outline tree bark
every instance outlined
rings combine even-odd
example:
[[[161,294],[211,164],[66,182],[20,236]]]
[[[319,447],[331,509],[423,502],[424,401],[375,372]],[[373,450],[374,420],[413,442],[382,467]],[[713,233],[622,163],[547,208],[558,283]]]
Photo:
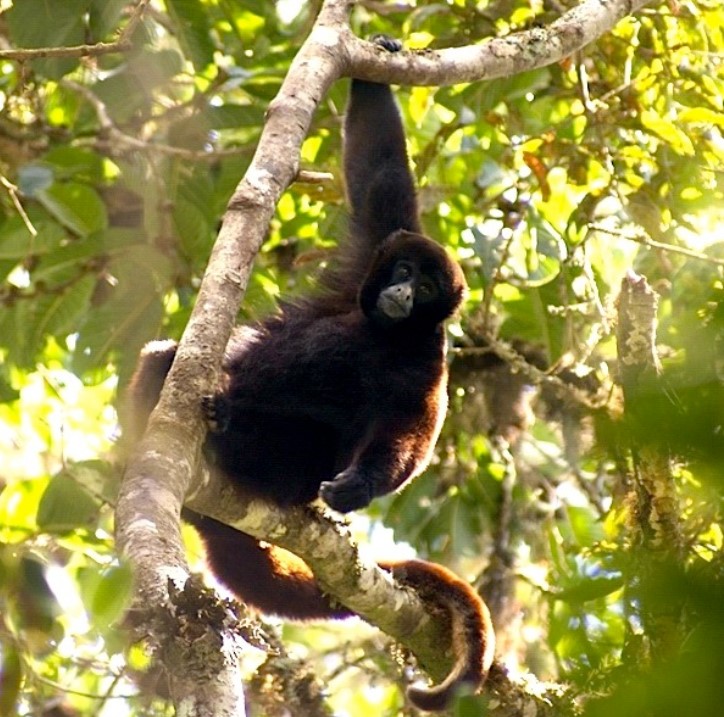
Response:
[[[665,660],[677,652],[683,639],[681,620],[682,606],[675,596],[661,595],[668,573],[679,569],[685,552],[681,527],[681,511],[668,448],[651,435],[652,411],[662,423],[667,414],[676,410],[660,379],[660,364],[656,347],[658,296],[644,277],[631,272],[623,279],[618,302],[618,320],[617,343],[619,362],[618,378],[624,393],[624,419],[630,441],[634,506],[631,523],[637,568],[636,579],[629,588],[635,603],[639,605],[647,636],[651,640],[653,660]]]

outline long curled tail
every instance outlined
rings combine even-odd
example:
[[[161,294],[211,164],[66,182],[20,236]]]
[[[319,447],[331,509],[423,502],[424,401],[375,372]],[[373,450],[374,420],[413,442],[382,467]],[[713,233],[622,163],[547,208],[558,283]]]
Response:
[[[414,589],[423,601],[446,613],[449,618],[451,629],[451,638],[455,661],[453,668],[444,681],[431,687],[415,685],[408,688],[407,695],[411,702],[420,709],[427,711],[440,711],[447,708],[458,691],[465,686],[470,692],[476,692],[481,688],[487,678],[493,659],[495,647],[495,635],[488,608],[476,591],[447,568],[430,562],[418,560],[406,560],[398,562],[380,563],[381,567],[390,571],[397,581]]]
[[[205,542],[208,562],[215,576],[244,602],[257,608],[262,612],[296,620],[342,619],[354,615],[352,611],[333,601],[322,592],[311,570],[302,559],[279,547],[260,543],[252,537],[212,519],[186,511],[184,517],[197,527]],[[433,563],[419,560],[380,561],[380,567],[389,572],[399,582],[413,589],[432,610],[440,611],[450,624],[454,657],[454,667],[444,681],[432,687],[413,685],[407,691],[409,700],[421,710],[440,711],[448,707],[457,691],[464,687],[474,693],[485,683],[493,659],[495,636],[487,607],[475,590],[448,569]]]

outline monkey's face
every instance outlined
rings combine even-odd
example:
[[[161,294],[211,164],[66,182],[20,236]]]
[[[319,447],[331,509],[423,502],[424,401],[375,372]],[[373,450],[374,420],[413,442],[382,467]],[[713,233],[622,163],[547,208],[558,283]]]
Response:
[[[363,285],[360,294],[360,305],[364,313],[376,326],[389,327],[403,324],[432,329],[453,314],[459,305],[465,292],[465,282],[460,268],[439,245],[424,236],[401,231],[393,234],[383,243]]]

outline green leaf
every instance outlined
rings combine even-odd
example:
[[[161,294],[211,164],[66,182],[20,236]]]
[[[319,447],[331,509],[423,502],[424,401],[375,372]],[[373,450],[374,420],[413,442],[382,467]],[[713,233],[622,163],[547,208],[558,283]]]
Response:
[[[0,527],[3,535],[9,535],[11,539],[15,530],[26,538],[28,532],[36,530],[36,518],[38,507],[48,481],[40,479],[16,481],[5,486],[0,494]]]
[[[575,539],[580,546],[590,546],[595,542],[603,539],[604,535],[603,527],[596,515],[594,511],[587,507],[567,506],[566,510],[571,528]]]
[[[74,332],[81,323],[90,307],[96,281],[95,276],[85,276],[74,282],[68,287],[57,293],[44,297],[36,303],[34,314],[37,318],[32,327],[32,333],[37,336],[37,342],[40,347],[47,336],[55,336],[61,339]]]
[[[207,65],[212,63],[215,47],[212,41],[208,16],[208,9],[197,0],[168,0],[167,7],[176,27],[177,37],[186,56],[198,71]]]
[[[102,630],[106,629],[120,618],[130,603],[132,592],[132,572],[127,563],[102,569],[92,568],[86,568],[79,572],[79,579],[82,600],[95,626]]]
[[[16,215],[2,225],[0,229],[0,260],[8,260],[12,262],[12,266],[31,255],[36,257],[41,256],[59,247],[61,243],[67,240],[67,232],[58,224],[46,215],[44,219],[39,220],[33,220],[33,225],[37,231],[37,236],[32,236],[22,218]]]
[[[108,220],[105,206],[97,192],[88,185],[72,182],[65,183],[55,183],[49,188],[38,192],[37,197],[42,204],[55,218],[72,231],[80,236],[86,236],[92,233],[107,228]]]
[[[89,18],[89,26],[92,36],[95,41],[102,41],[118,25],[123,9],[127,4],[127,0],[92,0],[90,7]]]
[[[175,205],[173,215],[176,230],[181,238],[183,247],[186,254],[192,258],[207,257],[209,249],[213,242],[214,232],[204,207],[195,201],[187,201],[184,197],[179,197]]]
[[[469,230],[474,240],[475,253],[480,261],[480,268],[484,281],[484,285],[488,285],[500,267],[501,255],[502,250],[506,243],[506,239],[500,231],[486,231],[485,225],[469,227]]]
[[[4,16],[8,25],[9,32],[14,44],[21,48],[65,47],[83,44],[85,40],[85,31],[84,18],[91,0],[57,0],[50,2],[46,0],[23,0],[14,3]],[[59,79],[79,65],[78,58],[38,59],[32,62],[33,68],[40,74],[53,79]]]
[[[43,160],[46,165],[51,165],[56,178],[99,184],[103,182],[104,178],[103,158],[99,154],[87,149],[69,146],[57,146],[48,151],[44,156]]]
[[[704,107],[695,107],[682,110],[678,115],[679,121],[684,122],[709,124],[717,126],[724,130],[724,113],[715,111]]]
[[[264,113],[264,108],[258,105],[240,105],[228,103],[220,106],[211,106],[205,109],[205,115],[208,116],[210,124],[213,128],[220,129],[235,129],[241,127],[246,127],[259,128],[263,125]]]
[[[599,577],[582,580],[556,593],[556,599],[572,604],[578,604],[607,596],[620,589],[623,585],[623,578],[620,576],[612,576],[608,577]]]
[[[44,254],[32,273],[32,281],[41,281],[48,285],[67,282],[70,278],[78,276],[84,268],[92,264],[95,257],[105,252],[104,234],[98,233],[81,240],[69,241],[66,233],[59,246]]]
[[[104,103],[111,117],[118,123],[126,122],[137,112],[149,113],[153,104],[154,91],[158,88],[163,88],[163,94],[167,91],[166,83],[184,69],[183,58],[176,49],[156,50],[144,47],[129,56],[124,64],[117,72],[111,73],[95,84],[93,89],[98,98]]]
[[[14,624],[23,632],[30,649],[38,655],[47,654],[53,650],[56,640],[62,639],[63,627],[57,618],[62,614],[62,609],[48,581],[46,563],[34,554],[24,554],[18,562],[10,612]]]
[[[84,489],[90,495],[97,499],[112,502],[116,501],[119,482],[118,472],[113,470],[108,462],[99,459],[83,460],[71,464],[63,471],[63,475],[70,477],[76,484]]]
[[[165,257],[147,245],[139,245],[135,247],[129,247],[110,264],[109,271],[116,279],[116,284],[107,300],[91,314],[79,331],[73,359],[73,370],[81,373],[104,364],[108,361],[110,353],[115,350],[135,356],[144,343],[158,334],[163,316],[162,297],[158,290],[156,274],[160,272],[165,276],[169,268]]]
[[[14,388],[4,376],[0,376],[0,404],[15,401],[19,398],[20,394],[18,390]]]
[[[37,296],[15,302],[10,309],[0,314],[0,331],[4,334],[11,359],[23,366],[32,365],[37,359],[37,354],[44,346],[49,336],[54,336],[63,341],[67,335],[75,332],[85,321],[92,302],[97,281],[96,271],[92,268],[94,259],[104,248],[102,237],[95,236],[84,240],[72,242],[58,249],[37,254],[38,260],[31,274],[32,281],[38,289]],[[61,239],[68,236],[62,233]]]
[[[41,499],[37,516],[38,527],[48,532],[66,532],[90,525],[98,510],[98,503],[86,490],[67,474],[62,473],[52,478]]]
[[[483,717],[488,714],[488,707],[490,700],[489,695],[481,695],[475,696],[467,694],[460,694],[455,701],[453,707],[453,713],[454,717]]]

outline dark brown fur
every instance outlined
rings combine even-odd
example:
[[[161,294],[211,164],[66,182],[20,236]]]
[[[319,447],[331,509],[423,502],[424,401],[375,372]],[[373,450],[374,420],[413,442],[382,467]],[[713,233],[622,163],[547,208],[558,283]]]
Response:
[[[283,505],[301,505],[321,496],[332,508],[344,512],[367,506],[373,498],[394,491],[427,467],[448,404],[443,321],[455,312],[466,289],[461,270],[436,243],[420,234],[417,205],[400,118],[389,86],[353,80],[345,135],[345,172],[352,211],[350,237],[337,262],[323,273],[318,295],[282,306],[278,314],[253,327],[240,328],[229,343],[223,388],[206,406],[214,425],[204,445],[209,464],[248,495]],[[284,550],[261,546],[256,540],[207,517],[187,514],[205,541],[209,564],[218,578],[243,600],[265,612],[296,619],[345,617],[351,613],[341,606],[331,607],[305,563]],[[381,564],[450,616],[457,663],[449,678],[435,689],[411,688],[409,697],[423,709],[441,709],[461,682],[477,688],[485,678],[492,654],[493,634],[485,606],[476,592],[444,568],[420,561]],[[129,391],[135,433],[141,430],[155,402],[176,348],[168,343],[154,343],[143,353]],[[398,303],[381,303],[380,296],[398,292],[410,291],[409,314],[398,317]]]

